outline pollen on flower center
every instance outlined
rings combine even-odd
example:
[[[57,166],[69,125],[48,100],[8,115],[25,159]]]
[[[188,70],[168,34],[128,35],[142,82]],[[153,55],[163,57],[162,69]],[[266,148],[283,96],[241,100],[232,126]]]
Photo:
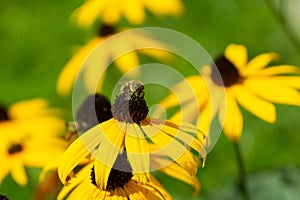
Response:
[[[9,119],[9,117],[7,113],[6,109],[0,106],[0,122],[3,121],[8,121]]]
[[[106,24],[102,24],[99,29],[98,35],[101,37],[103,37],[114,34],[115,32],[114,27],[111,26]]]
[[[211,77],[215,84],[221,86],[224,84],[225,87],[229,87],[242,81],[242,77],[240,75],[238,70],[234,65],[233,63],[229,61],[226,57],[222,56],[217,59],[216,59],[215,63],[217,67],[213,67],[211,75]],[[221,75],[221,80],[220,78]]]
[[[20,152],[24,149],[23,148],[21,144],[13,144],[9,147],[8,152],[8,153],[12,155],[13,154]]]
[[[146,102],[144,98],[144,87],[142,83],[138,81],[130,81],[123,83],[120,89],[120,93],[117,96],[114,104],[112,108],[112,114],[113,116],[116,120],[128,123],[135,123],[139,124],[141,120],[143,120],[147,115],[149,111]]]
[[[133,176],[132,171],[132,169],[127,159],[126,151],[123,152],[123,153],[118,156],[116,162],[115,162],[113,167],[110,172],[106,188],[106,190],[113,190],[119,187],[123,187],[124,185],[130,181]],[[97,185],[95,179],[95,174],[94,167],[92,167],[91,174],[91,181],[97,188]]]

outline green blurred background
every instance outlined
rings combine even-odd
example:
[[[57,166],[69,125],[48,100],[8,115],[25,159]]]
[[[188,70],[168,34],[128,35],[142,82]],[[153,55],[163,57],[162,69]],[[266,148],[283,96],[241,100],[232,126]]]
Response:
[[[84,45],[97,31],[96,24],[94,28],[83,30],[78,27],[68,19],[73,10],[82,4],[82,0],[67,1],[51,0],[13,0],[1,2],[0,13],[0,45],[1,50],[0,59],[0,104],[7,106],[14,102],[37,97],[48,99],[52,106],[60,107],[66,110],[64,118],[72,121],[71,108],[71,96],[63,98],[58,96],[55,89],[57,76],[78,45]],[[192,1],[185,0],[185,14],[180,18],[165,17],[157,18],[148,13],[147,21],[141,26],[155,26],[173,29],[188,35],[200,43],[212,57],[221,54],[228,43],[241,43],[247,46],[250,58],[261,53],[273,51],[280,53],[280,59],[276,64],[289,64],[300,66],[300,48],[287,34],[282,25],[263,0],[246,0],[242,1],[234,0]],[[278,121],[273,125],[269,125],[243,110],[245,121],[244,133],[240,141],[247,171],[249,175],[248,184],[252,199],[300,199],[300,158],[299,154],[300,140],[300,125],[299,120],[300,108],[288,106],[277,106]],[[238,186],[238,169],[233,145],[222,134],[215,147],[209,154],[205,168],[199,170],[198,175],[202,188],[198,197],[192,197],[193,188],[178,181],[157,173],[158,178],[176,199],[242,199]],[[30,199],[38,182],[39,169],[27,169],[30,183],[25,187],[18,187],[8,175],[0,187],[0,193],[7,195],[11,200]],[[300,7],[296,0],[285,0],[279,5],[282,10],[286,28],[300,41],[300,25],[298,11]],[[188,75],[193,73],[190,68],[185,67],[186,63],[177,59],[166,63]],[[108,86],[103,92],[108,95],[114,83],[113,76],[109,76],[105,82]],[[149,99],[150,104],[163,98],[166,92]],[[117,27],[132,27],[124,19]],[[151,97],[155,92],[147,90],[147,97]],[[116,77],[122,74],[116,70],[112,73]],[[147,58],[142,58],[142,62],[147,62]]]

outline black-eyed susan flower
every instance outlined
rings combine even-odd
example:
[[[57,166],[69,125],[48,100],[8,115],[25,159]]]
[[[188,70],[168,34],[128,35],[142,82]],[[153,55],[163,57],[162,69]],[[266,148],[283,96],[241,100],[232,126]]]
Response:
[[[171,122],[148,117],[148,108],[144,96],[144,85],[138,81],[129,81],[123,83],[112,107],[112,112],[113,118],[98,125],[89,130],[76,139],[64,153],[62,161],[59,166],[58,170],[60,178],[63,182],[67,183],[69,178],[72,174],[73,169],[84,159],[92,154],[95,159],[94,164],[96,181],[97,185],[101,190],[107,188],[107,182],[111,170],[119,155],[125,151],[130,165],[134,174],[141,183],[145,183],[149,181],[150,177],[150,155],[158,155],[166,158],[167,161],[162,164],[161,168],[175,162],[184,169],[192,176],[196,174],[198,167],[198,162],[188,148],[191,148],[202,154],[205,158],[205,151],[204,147],[205,135],[201,139],[197,139],[193,136],[203,134],[192,125],[186,123],[178,125]],[[154,151],[149,148],[150,144],[155,146]]]
[[[25,170],[25,167],[42,167],[51,159],[62,153],[66,147],[65,141],[59,138],[58,135],[62,130],[60,129],[62,121],[53,114],[58,110],[53,110],[47,107],[46,102],[40,99],[36,99],[34,100],[21,102],[13,105],[7,111],[1,107],[0,112],[0,155],[2,162],[0,169],[0,183],[10,173],[12,177],[19,185],[25,185],[27,182],[27,178]]]
[[[282,65],[266,67],[269,63],[277,58],[277,54],[273,53],[265,53],[257,56],[248,62],[246,47],[242,45],[230,44],[226,49],[224,55],[215,60],[216,67],[204,66],[201,72],[202,76],[193,76],[186,79],[194,89],[200,109],[200,116],[195,116],[189,101],[189,94],[179,103],[183,104],[182,111],[189,110],[189,117],[193,117],[198,119],[198,128],[204,131],[208,131],[210,126],[211,121],[217,114],[219,117],[219,121],[223,128],[225,134],[231,140],[236,141],[240,138],[243,127],[243,117],[239,105],[266,122],[274,123],[276,119],[276,113],[274,103],[290,105],[300,106],[300,95],[298,91],[300,88],[300,79],[299,75],[300,71],[298,67],[287,65]],[[171,95],[165,99],[161,103],[165,108],[169,108],[179,104],[175,96]],[[175,91],[183,94],[185,90],[182,83],[174,87]],[[174,115],[173,120],[177,121],[181,116],[180,112]],[[222,95],[225,90],[225,97]]]
[[[150,44],[158,46],[164,46],[160,42],[156,41],[148,36],[144,35],[136,34],[131,32],[124,40],[110,41],[112,42],[99,57],[97,62],[99,62],[99,66],[96,70],[103,72],[100,80],[97,79],[100,77],[95,77],[95,70],[91,67],[84,69],[84,82],[88,88],[93,88],[95,83],[99,84],[98,85],[98,89],[101,90],[103,82],[105,75],[105,69],[111,58],[118,57],[114,62],[115,64],[122,73],[125,73],[139,65],[139,61],[137,53],[140,52],[153,57],[160,58],[164,58],[168,56],[167,54],[162,51],[148,50],[131,51],[122,56],[122,49],[128,49],[125,47],[133,47],[130,49],[136,49],[135,47],[139,44]],[[100,27],[98,35],[90,40],[87,44],[77,51],[64,67],[59,76],[57,82],[57,90],[60,95],[67,95],[71,91],[73,84],[80,69],[84,61],[92,51],[95,48],[102,42],[111,36],[118,32],[111,26],[104,24]]]
[[[65,127],[65,123],[57,116],[61,111],[57,109],[53,108],[49,108],[47,101],[37,98],[36,99],[28,100],[19,102],[12,105],[7,109],[3,108],[0,108],[0,135],[5,134],[11,129],[17,129],[21,132],[26,132],[27,134],[34,135],[38,137],[52,136],[61,134]]]
[[[88,27],[92,25],[100,16],[103,22],[112,25],[116,24],[120,19],[122,15],[131,23],[137,25],[143,23],[145,19],[146,14],[144,10],[146,8],[153,13],[158,16],[168,15],[177,16],[181,14],[183,10],[183,6],[180,0],[166,0],[162,1],[154,0],[130,0],[132,1],[124,0],[116,0],[112,1],[102,0],[87,0],[83,5],[76,10],[73,16],[78,24],[83,27]]]
[[[153,176],[150,175],[149,182],[145,183],[139,183],[136,176],[130,171],[130,166],[126,158],[120,159],[122,157],[118,157],[118,162],[122,161],[122,166],[127,169],[127,171],[123,171],[115,169],[112,169],[109,174],[108,182],[106,188],[99,187],[96,181],[96,177],[95,168],[92,163],[89,164],[82,168],[74,177],[70,179],[69,184],[64,186],[58,195],[57,199],[63,199],[67,196],[68,199],[72,200],[79,199],[83,200],[88,199],[137,199],[141,200],[152,199],[162,200],[163,199],[171,199],[171,196],[167,192]]]
[[[69,145],[78,137],[78,135],[86,131],[94,126],[111,118],[112,118],[110,101],[103,95],[96,93],[98,94],[88,96],[81,105],[77,111],[75,117],[77,123],[71,122],[67,122],[67,129],[65,137]],[[57,168],[62,156],[63,152],[55,158],[52,159],[44,165],[43,169],[40,175],[40,183],[36,191],[35,195],[35,199],[44,199],[50,194],[56,191],[60,183],[57,172]],[[90,161],[88,158],[81,163],[79,167],[81,167],[92,161]],[[53,172],[47,176],[45,175],[49,172]]]

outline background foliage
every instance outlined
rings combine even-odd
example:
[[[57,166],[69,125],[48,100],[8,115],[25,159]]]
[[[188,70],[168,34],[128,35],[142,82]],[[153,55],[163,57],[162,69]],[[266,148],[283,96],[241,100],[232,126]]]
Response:
[[[80,45],[84,45],[97,31],[97,25],[91,30],[82,30],[69,20],[69,16],[75,8],[82,4],[82,0],[65,1],[57,0],[12,0],[1,2],[0,13],[0,43],[1,47],[0,62],[0,104],[8,105],[14,102],[36,97],[42,97],[49,100],[51,105],[64,108],[66,112],[64,116],[65,120],[72,120],[71,109],[71,96],[64,98],[57,95],[55,85],[58,74],[64,65]],[[299,48],[290,39],[282,25],[263,0],[245,0],[185,1],[185,13],[181,18],[175,19],[170,17],[156,18],[149,14],[143,26],[157,26],[177,30],[195,39],[214,57],[224,52],[225,46],[230,43],[241,43],[247,46],[250,58],[260,53],[274,51],[280,53],[280,59],[277,63],[282,63],[300,66]],[[277,105],[278,119],[274,126],[261,121],[244,110],[245,124],[243,136],[241,140],[242,151],[249,176],[249,186],[252,199],[298,199],[300,195],[300,159],[299,155],[300,137],[300,125],[299,120],[300,108]],[[240,199],[237,181],[238,172],[235,155],[232,144],[222,135],[213,150],[209,154],[205,168],[199,170],[198,174],[202,187],[199,197],[192,197],[192,188],[178,181],[167,179],[164,175],[157,173],[158,177],[174,197],[174,199],[208,199]],[[0,187],[0,193],[7,195],[12,199],[30,199],[38,182],[39,169],[27,169],[31,182],[25,187],[18,187],[9,176],[5,179]],[[288,0],[281,6],[286,22],[286,26],[297,36],[300,32],[299,16],[295,16],[296,0]],[[187,75],[194,73],[181,61],[175,60],[167,63]],[[113,70],[106,80],[107,89],[103,93],[110,95],[109,89],[120,72]],[[147,91],[147,96],[151,104],[164,97],[164,93],[152,98],[156,91]],[[125,20],[120,23],[120,27],[132,27]],[[142,60],[147,63],[147,57]]]

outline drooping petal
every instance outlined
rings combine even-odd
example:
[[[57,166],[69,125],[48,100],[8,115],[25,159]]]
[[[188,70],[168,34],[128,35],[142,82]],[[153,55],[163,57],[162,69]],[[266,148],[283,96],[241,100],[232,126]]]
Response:
[[[276,103],[292,105],[300,106],[300,93],[295,89],[291,87],[284,85],[281,84],[283,83],[273,81],[277,79],[263,78],[258,79],[254,78],[248,79],[244,81],[244,85],[253,93],[262,98],[268,101],[270,101]]]
[[[60,191],[57,197],[57,199],[64,199],[74,188],[85,180],[89,178],[91,171],[91,169],[93,165],[93,163],[90,163],[82,168],[77,174],[76,172],[76,177],[75,177],[70,180],[68,185],[63,187]]]
[[[184,182],[190,185],[195,188],[195,194],[199,194],[198,193],[200,189],[200,184],[198,180],[195,176],[190,176],[190,175],[186,170],[186,169],[179,165],[175,162],[174,162],[165,167],[158,169],[161,171],[171,177],[175,178]],[[152,167],[156,168],[165,165],[163,164],[168,162],[167,158],[156,156],[152,158],[152,163],[154,166]]]
[[[234,141],[238,141],[241,135],[243,127],[243,117],[241,112],[238,106],[236,101],[230,91],[226,90],[226,100],[225,104],[221,104],[219,115],[219,120],[222,127],[223,124],[223,129],[225,134],[228,138],[230,140]]]
[[[185,146],[180,142],[174,138],[162,132],[158,132],[157,134],[149,135],[148,135],[150,140],[156,145],[159,147],[159,152],[160,150],[163,155],[166,155],[174,161],[175,161],[182,166],[187,169],[188,172],[193,175],[197,172],[197,166],[195,166],[195,162],[193,156],[188,150],[186,146]],[[149,126],[143,126],[142,128],[147,135],[153,127]]]
[[[97,166],[95,164],[95,174],[97,185],[102,189],[106,188],[106,186],[108,179],[110,170],[113,166],[119,154],[124,150],[125,134],[123,130],[119,129],[120,128],[116,124],[106,129],[102,133],[98,132],[99,135],[102,135],[101,143],[99,147],[95,152],[94,154],[93,154],[98,161],[97,162]],[[100,168],[96,170],[96,167]]]
[[[146,176],[141,176],[139,177],[143,180],[138,180],[143,183],[144,183],[149,180],[150,164],[150,160],[148,143],[145,138],[143,131],[139,126],[134,124],[135,125],[129,125],[127,126],[125,143],[128,159],[132,168],[134,173],[144,174]]]
[[[94,162],[94,167],[95,177],[96,183],[99,188],[103,190],[106,189],[107,184],[108,180],[111,170],[112,167],[105,164],[100,161],[96,160]]]
[[[245,66],[248,58],[247,51],[246,47],[242,45],[233,44],[229,44],[231,45],[228,45],[225,51],[225,57],[231,62],[239,69],[243,69]]]
[[[247,76],[248,76],[255,73],[259,70],[265,67],[272,61],[276,59],[277,59],[278,55],[275,53],[264,53],[266,54],[261,54],[257,56],[248,62],[245,68],[241,71],[242,75]]]
[[[235,98],[237,99],[238,103],[250,112],[256,116],[270,123],[274,123],[276,119],[276,113],[275,106],[271,103],[263,99],[258,97],[246,88],[239,85],[237,85],[230,88],[230,89]]]
[[[61,181],[65,183],[67,179],[68,176],[72,171],[85,157],[91,153],[89,150],[95,149],[99,144],[99,141],[101,141],[99,137],[98,131],[99,131],[98,127],[94,127],[87,132],[83,134],[72,143],[69,147],[64,153],[61,160],[60,164],[58,167],[58,174],[60,178]]]

